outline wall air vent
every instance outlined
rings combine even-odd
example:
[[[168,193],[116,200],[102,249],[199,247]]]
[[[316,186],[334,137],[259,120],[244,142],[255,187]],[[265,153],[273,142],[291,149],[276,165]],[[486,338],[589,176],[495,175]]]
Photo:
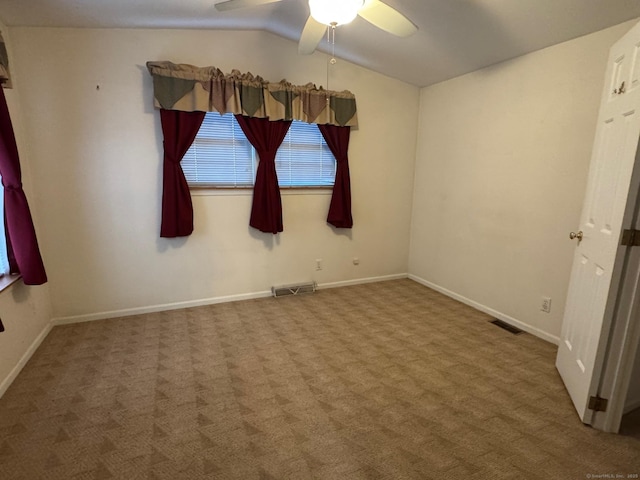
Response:
[[[317,287],[316,282],[312,282],[308,283],[305,283],[293,285],[278,286],[274,286],[271,288],[273,297],[277,297],[306,294],[314,293]]]

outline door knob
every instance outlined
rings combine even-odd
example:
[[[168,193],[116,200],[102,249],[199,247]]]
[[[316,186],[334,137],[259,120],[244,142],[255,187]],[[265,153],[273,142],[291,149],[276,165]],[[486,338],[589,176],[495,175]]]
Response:
[[[583,238],[583,232],[581,231],[576,232],[578,233],[572,232],[570,232],[569,237],[572,240],[577,238],[579,243]]]

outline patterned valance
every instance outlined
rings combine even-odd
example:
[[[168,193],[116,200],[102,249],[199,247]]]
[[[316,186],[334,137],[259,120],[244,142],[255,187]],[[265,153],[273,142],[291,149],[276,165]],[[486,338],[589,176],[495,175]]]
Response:
[[[2,36],[0,32],[0,84],[5,88],[12,88],[12,85],[9,70],[9,64],[8,55],[4,39],[3,40]]]
[[[234,70],[229,74],[225,74],[215,67],[197,67],[190,65],[162,61],[158,62],[147,62],[147,67],[153,78],[155,107],[166,110],[215,112],[239,114],[251,117],[268,118],[272,120],[298,120],[310,123],[357,127],[356,97],[349,91],[340,92],[325,90],[310,83],[303,86],[295,86],[283,80],[278,83],[272,83],[250,73],[244,73]]]

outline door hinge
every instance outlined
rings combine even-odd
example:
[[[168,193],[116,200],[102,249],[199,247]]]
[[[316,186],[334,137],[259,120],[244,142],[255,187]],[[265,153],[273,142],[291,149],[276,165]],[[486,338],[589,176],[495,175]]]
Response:
[[[640,231],[632,229],[627,229],[622,231],[621,245],[626,246],[640,246]]]
[[[605,412],[607,408],[608,399],[602,398],[598,396],[591,396],[588,404],[588,408],[597,412]]]

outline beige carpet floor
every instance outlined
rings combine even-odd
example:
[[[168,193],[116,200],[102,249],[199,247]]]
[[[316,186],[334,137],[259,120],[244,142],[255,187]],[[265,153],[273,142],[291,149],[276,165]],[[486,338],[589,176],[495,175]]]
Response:
[[[254,300],[55,327],[0,401],[0,479],[439,479],[548,479],[637,478],[640,473],[640,440],[631,436],[604,434],[583,425],[577,417],[554,366],[556,347],[528,334],[515,336],[489,323],[489,317],[411,281],[402,280],[320,291],[309,296]]]

